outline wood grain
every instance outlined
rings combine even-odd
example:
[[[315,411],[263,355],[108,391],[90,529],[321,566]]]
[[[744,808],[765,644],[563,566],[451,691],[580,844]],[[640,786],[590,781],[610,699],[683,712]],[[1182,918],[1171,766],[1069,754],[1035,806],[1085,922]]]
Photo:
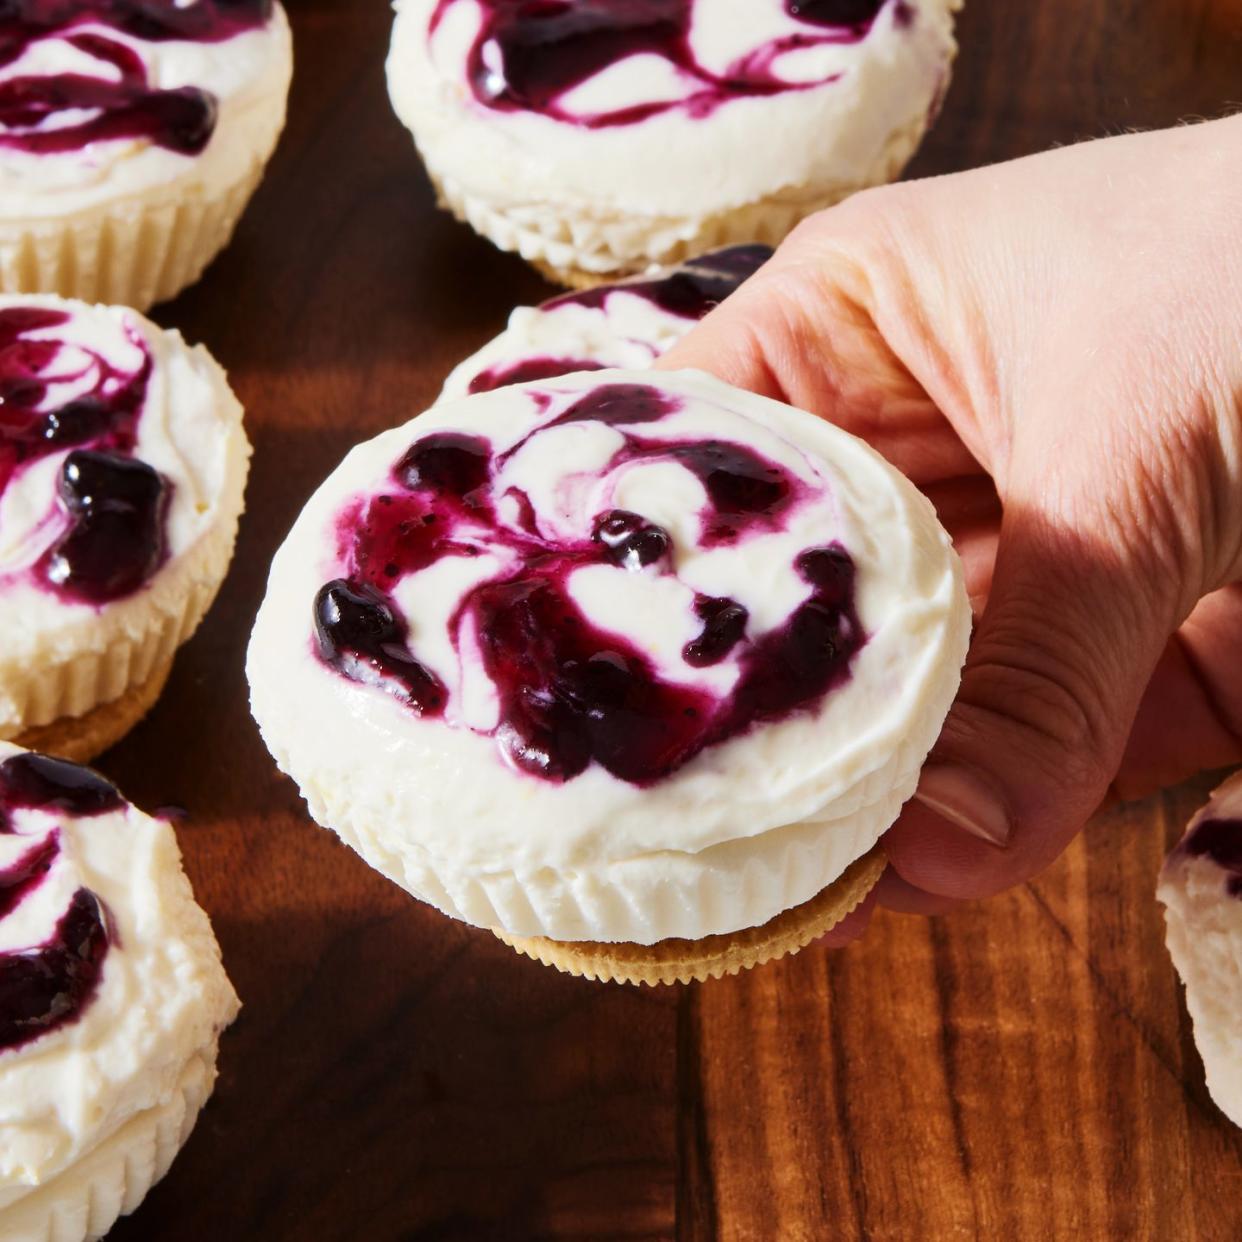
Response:
[[[178,661],[168,692],[148,721],[101,763],[139,803],[190,808],[180,832],[195,889],[211,913],[246,1009],[224,1041],[220,1086],[185,1153],[116,1240],[590,1239],[1231,1238],[1242,1236],[1239,1137],[1209,1104],[1151,895],[1157,863],[1203,786],[1109,814],[1046,875],[1017,892],[939,920],[879,917],[865,942],[837,955],[816,949],[734,980],[656,992],[584,984],[517,958],[490,936],[451,922],[410,900],[308,821],[292,787],[277,775],[248,717],[241,656],[271,554],[307,495],[350,446],[422,408],[450,366],[500,328],[510,307],[548,292],[536,275],[437,212],[410,143],[388,109],[381,75],[389,16],[378,0],[292,0],[298,66],[288,133],[235,243],[199,286],[157,315],[221,357],[246,405],[257,454],[237,562],[214,613]],[[974,0],[963,13],[956,83],[914,171],[942,173],[1122,129],[1220,113],[1242,96],[1242,4],[1235,0]]]

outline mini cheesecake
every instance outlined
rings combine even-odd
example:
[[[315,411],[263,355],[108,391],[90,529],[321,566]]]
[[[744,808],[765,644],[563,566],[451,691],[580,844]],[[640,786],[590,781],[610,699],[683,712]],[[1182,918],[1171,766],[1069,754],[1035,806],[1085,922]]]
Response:
[[[725,248],[651,275],[563,295],[533,307],[518,307],[512,314],[505,331],[455,368],[446,381],[439,400],[486,391],[505,385],[578,371],[607,368],[640,369],[649,366],[772,257],[771,247],[753,244]]]
[[[312,497],[276,556],[247,654],[253,713],[279,766],[299,783],[312,813],[386,875],[451,916],[493,930],[524,951],[585,976],[655,982],[725,973],[801,946],[852,910],[885,865],[876,844],[912,791],[957,687],[971,621],[959,563],[927,500],[862,442],[808,414],[725,385],[701,373],[595,371],[513,386],[443,404],[355,449]]]
[[[192,283],[229,240],[282,131],[292,64],[290,33],[283,9],[271,0],[6,0],[0,7],[0,292],[45,292],[145,308]]]
[[[99,753],[136,723],[159,695],[178,647],[194,632],[221,584],[232,554],[250,456],[240,408],[220,369],[202,348],[189,348],[177,333],[163,331],[134,311],[43,297],[0,297],[0,654],[0,738],[81,760]]]
[[[387,77],[394,109],[410,130],[442,202],[500,248],[517,252],[551,277],[574,286],[595,284],[741,241],[776,244],[800,219],[856,191],[895,178],[913,153],[947,89],[954,51],[953,14],[960,0],[594,0],[582,4],[516,3],[511,0],[397,0]]]
[[[0,743],[0,1236],[8,1242],[82,1242],[102,1236],[121,1214],[133,1211],[185,1142],[215,1081],[218,1037],[239,1010],[208,920],[191,894],[172,827],[133,808],[106,779],[87,769]]]
[[[1242,1126],[1242,773],[1236,774],[1215,791],[1207,805],[1192,819],[1182,840],[1167,857],[1156,894],[1165,907],[1168,949],[1186,989],[1186,1002],[1194,1023],[1194,1038],[1204,1063],[1208,1089],[1217,1105],[1237,1125]]]

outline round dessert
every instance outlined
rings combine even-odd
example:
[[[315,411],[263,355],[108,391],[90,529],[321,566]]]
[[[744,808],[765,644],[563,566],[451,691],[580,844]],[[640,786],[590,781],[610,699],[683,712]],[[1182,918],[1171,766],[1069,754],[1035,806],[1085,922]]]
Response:
[[[1156,895],[1166,908],[1167,946],[1186,988],[1186,1002],[1193,1021],[1194,1038],[1205,1065],[1207,1089],[1220,1109],[1237,1125],[1242,1126],[1242,775],[1240,771],[1216,790],[1207,805],[1192,819],[1184,837],[1169,855],[1162,872]]]
[[[6,0],[0,7],[0,292],[47,292],[138,307],[169,298],[196,279],[228,242],[283,128],[292,61],[290,32],[284,12],[274,0]]]
[[[218,366],[201,347],[189,348],[177,333],[162,331],[136,312],[45,297],[0,297],[0,635],[0,738],[77,759],[89,758],[117,740],[145,713],[162,689],[178,646],[190,637],[213,600],[230,562],[251,452],[242,425],[242,411]]]
[[[394,109],[412,133],[443,204],[501,248],[517,252],[554,279],[581,287],[735,242],[777,243],[798,220],[856,191],[895,178],[916,148],[947,87],[954,52],[953,15],[961,0],[591,0],[581,3],[530,3],[523,0],[397,0],[387,78]]]
[[[276,557],[247,655],[253,712],[278,765],[298,782],[317,821],[334,829],[372,865],[432,905],[576,973],[651,982],[720,974],[799,946],[846,914],[883,870],[875,845],[911,792],[957,688],[970,618],[959,563],[927,500],[862,442],[811,415],[727,386],[704,374],[602,371],[507,387],[441,405],[353,450],[311,499]]]
[[[215,1081],[218,1036],[239,1011],[207,916],[195,902],[171,827],[129,806],[113,786],[91,770],[0,743],[0,1236],[12,1242],[78,1242],[103,1235],[120,1215],[133,1211],[184,1143]]]
[[[513,311],[506,330],[454,369],[447,379],[439,399],[444,400],[520,382],[609,367],[633,369],[647,368],[771,257],[771,247],[753,244],[726,248],[648,276],[563,295],[534,307],[520,307]]]

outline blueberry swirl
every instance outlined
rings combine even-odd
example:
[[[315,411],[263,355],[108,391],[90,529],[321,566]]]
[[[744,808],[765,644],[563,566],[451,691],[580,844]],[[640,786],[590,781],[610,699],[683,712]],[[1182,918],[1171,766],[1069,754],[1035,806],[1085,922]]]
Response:
[[[762,97],[823,85],[834,78],[793,82],[779,73],[782,57],[826,44],[855,43],[864,39],[888,0],[783,0],[787,31],[740,55],[721,68],[709,67],[696,51],[692,37],[696,0],[558,0],[536,3],[531,0],[472,0],[481,10],[481,20],[468,57],[468,83],[477,102],[496,111],[536,113],[561,122],[596,128],[633,124],[675,109],[700,118],[733,100]],[[675,99],[653,99],[585,113],[567,106],[571,93],[621,61],[640,56],[659,57],[683,86]],[[431,21],[432,34],[446,16],[462,0],[439,0]],[[900,22],[909,22],[912,12],[898,0],[892,0]]]
[[[141,589],[166,558],[165,523],[172,483],[134,455],[152,367],[151,355],[139,335],[127,334],[134,365],[123,366],[70,336],[71,313],[37,305],[0,307],[0,507],[8,490],[49,456],[60,456],[55,496],[42,527],[55,535],[32,564],[21,571],[67,600],[101,605]]]
[[[655,276],[646,276],[561,295],[535,308],[521,308],[511,320],[507,331],[457,368],[446,383],[445,394],[486,392],[509,384],[548,379],[575,371],[597,370],[609,366],[649,364],[769,260],[773,248],[759,244],[731,246],[687,261]],[[638,298],[647,313],[639,318],[623,303]],[[593,313],[589,328],[575,315],[575,310]]]
[[[95,143],[141,139],[182,155],[195,156],[205,148],[215,129],[219,102],[211,92],[193,84],[166,90],[151,82],[140,48],[143,43],[179,41],[219,43],[268,24],[273,14],[273,0],[194,0],[186,5],[173,0],[4,0],[0,7],[0,147],[42,156],[80,151]],[[49,72],[40,56],[57,43],[66,69]]]
[[[413,715],[461,724],[469,715],[463,687],[472,680],[489,686],[494,718],[467,726],[492,735],[513,767],[546,781],[568,782],[594,764],[629,784],[647,786],[663,780],[703,751],[760,725],[812,710],[845,679],[865,637],[855,609],[854,560],[837,541],[789,547],[790,518],[824,503],[823,486],[812,471],[777,460],[749,442],[689,432],[683,399],[651,385],[605,382],[572,398],[533,386],[521,391],[541,415],[537,427],[502,448],[481,434],[433,431],[413,441],[380,490],[356,497],[337,517],[335,559],[341,573],[321,587],[312,604],[315,657],[346,678],[388,691]],[[688,556],[729,550],[768,537],[795,585],[790,609],[775,622],[759,623],[736,597],[689,586],[679,564]],[[469,578],[447,618],[447,635],[455,656],[457,691],[420,654],[420,634],[411,632],[399,602],[450,561]],[[678,597],[685,639],[670,669],[628,633],[637,604],[626,579]],[[692,499],[693,511],[676,513],[679,533],[620,502],[623,494],[641,495],[641,475]],[[536,495],[522,483],[555,459],[562,474]],[[613,616],[582,604],[585,575],[617,610]],[[716,680],[695,674],[720,668]]]
[[[97,990],[111,937],[109,912],[98,896],[83,886],[73,890],[51,933],[39,943],[0,952],[0,1053],[19,1047],[79,1019]],[[17,915],[51,878],[63,856],[58,821],[62,817],[89,818],[121,809],[124,804],[116,788],[92,771],[45,756],[19,752],[0,762],[0,844],[7,838],[19,837],[25,847],[0,870],[0,926]]]

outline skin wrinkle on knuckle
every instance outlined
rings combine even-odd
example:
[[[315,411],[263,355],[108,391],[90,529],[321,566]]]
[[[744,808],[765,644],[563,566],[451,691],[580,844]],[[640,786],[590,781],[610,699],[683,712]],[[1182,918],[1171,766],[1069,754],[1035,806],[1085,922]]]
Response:
[[[1053,754],[1090,754],[1106,765],[1114,760],[1124,742],[1124,725],[1115,718],[1119,687],[1134,679],[1133,651],[1142,645],[1142,604],[1134,604],[1129,618],[1122,613],[1128,595],[1116,569],[1092,564],[1098,554],[1076,534],[1046,527],[1031,519],[1019,535],[1022,545],[1009,551],[1020,558],[1017,580],[1011,576],[985,617],[964,678],[964,699],[1024,728]],[[1093,624],[1096,617],[1108,618],[1108,627]],[[1131,690],[1136,702],[1142,687],[1136,683]]]
[[[1084,772],[1094,776],[1104,769],[1122,743],[1117,727],[1092,701],[1097,694],[1084,688],[1081,678],[1050,660],[1037,661],[1021,641],[1008,645],[1000,644],[970,665],[970,687],[956,706],[959,716],[964,708],[987,712],[994,730],[999,720],[1019,727],[1025,740],[1037,739],[1040,752],[1026,757],[1061,774],[1063,763],[1068,759],[1082,763]],[[981,745],[989,740],[986,732],[976,739]]]
[[[1118,545],[1128,549],[1138,572],[1163,581],[1170,631],[1182,622],[1201,596],[1220,584],[1226,560],[1222,553],[1237,504],[1237,489],[1229,486],[1222,467],[1220,445],[1214,433],[1209,384],[1200,382],[1201,368],[1160,364],[1160,352],[1121,384],[1099,453],[1103,461],[1125,462],[1126,470],[1119,471],[1121,486],[1109,490],[1110,501],[1105,514]]]
[[[1210,249],[1215,261],[1205,270],[1203,240],[1174,249],[1163,266],[1149,270],[1147,281],[1155,284],[1141,301],[1144,309],[1136,326],[1130,306],[1113,314],[1120,340],[1129,337],[1131,346],[1109,360],[1094,384],[1105,409],[1137,432],[1147,495],[1170,500],[1162,528],[1172,567],[1184,573],[1186,590],[1180,606],[1184,613],[1204,593],[1224,583],[1242,569],[1242,378],[1236,341],[1242,326],[1242,316],[1221,311],[1236,304],[1228,272],[1232,262],[1219,245]]]
[[[1118,549],[1133,578],[1134,588],[1144,587],[1146,602],[1163,627],[1171,632],[1185,617],[1203,592],[1203,550],[1201,545],[1198,496],[1202,491],[1187,476],[1194,473],[1189,454],[1166,438],[1142,436],[1130,451],[1119,450],[1115,459],[1127,463],[1121,486],[1108,494],[1106,502],[1089,518],[1112,547]]]
[[[1203,502],[1202,521],[1211,538],[1211,545],[1216,554],[1207,590],[1212,590],[1242,578],[1242,375],[1233,380],[1222,371],[1223,361],[1217,357],[1205,400],[1208,407],[1205,423],[1210,427],[1206,485]]]

